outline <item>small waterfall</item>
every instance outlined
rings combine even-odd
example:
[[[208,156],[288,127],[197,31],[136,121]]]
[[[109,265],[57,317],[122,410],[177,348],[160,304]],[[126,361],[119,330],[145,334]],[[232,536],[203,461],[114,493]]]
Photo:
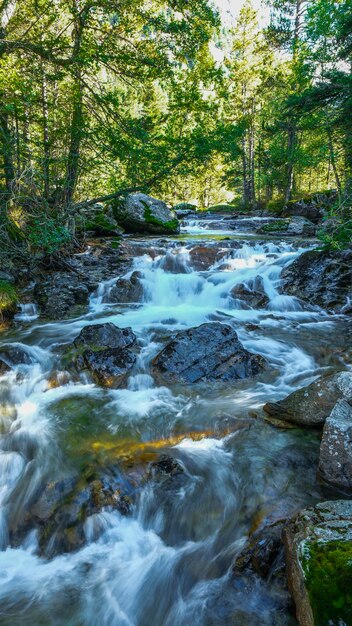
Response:
[[[35,303],[24,303],[18,305],[20,311],[15,315],[14,319],[17,321],[29,322],[33,321],[38,318],[39,314],[38,308]]]

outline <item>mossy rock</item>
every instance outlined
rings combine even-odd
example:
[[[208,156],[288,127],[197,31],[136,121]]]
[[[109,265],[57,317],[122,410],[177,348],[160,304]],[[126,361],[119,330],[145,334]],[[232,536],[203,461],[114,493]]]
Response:
[[[136,193],[117,199],[113,205],[113,213],[115,218],[122,227],[129,233],[160,234],[177,234],[179,231],[179,223],[174,214],[164,202],[142,193]]]
[[[258,232],[263,233],[269,233],[286,232],[289,226],[289,221],[287,220],[278,220],[275,222],[270,222],[266,224],[265,224],[258,229]]]

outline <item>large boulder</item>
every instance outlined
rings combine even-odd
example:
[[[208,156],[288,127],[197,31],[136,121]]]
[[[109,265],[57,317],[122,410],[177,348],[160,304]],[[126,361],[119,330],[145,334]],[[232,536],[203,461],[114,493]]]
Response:
[[[331,413],[325,422],[321,444],[318,471],[319,478],[324,482],[347,494],[352,494],[352,408],[350,404],[344,400],[339,400],[334,407]]]
[[[203,381],[230,381],[254,376],[262,370],[265,364],[263,357],[251,353],[245,349],[238,339],[237,334],[231,326],[217,322],[201,324],[203,325],[178,333],[154,359],[152,363],[152,369],[156,376],[160,375],[164,379],[170,381],[174,380],[189,383],[197,383]]]
[[[180,229],[178,220],[173,213],[164,202],[142,193],[134,193],[118,199],[113,206],[114,216],[127,233],[133,233],[138,232],[156,234],[169,234],[178,233]]]
[[[301,626],[339,626],[352,624],[352,604],[351,600],[352,578],[352,501],[339,500],[320,503],[316,507],[304,510],[284,529],[284,538],[286,557],[286,567],[289,587],[295,602],[297,618]]]
[[[277,402],[269,402],[264,405],[264,411],[274,418],[305,427],[323,427],[324,423],[338,400],[341,399],[349,400],[352,395],[352,372],[346,371],[320,378],[309,385],[295,391],[285,398]]]
[[[281,214],[285,217],[299,216],[306,218],[316,224],[323,218],[327,210],[335,201],[337,197],[336,192],[330,191],[330,192],[314,194],[298,200],[289,201],[284,207]]]
[[[317,305],[329,311],[341,312],[352,297],[352,249],[341,251],[321,251],[315,250],[305,252],[291,264],[282,270],[281,275],[283,291],[308,302],[312,305]]]
[[[308,237],[316,235],[316,225],[310,220],[304,217],[295,216],[290,219],[287,231],[287,234],[293,236],[297,236]]]
[[[69,351],[69,357],[78,371],[88,370],[97,383],[105,387],[117,388],[122,386],[126,381],[128,375],[136,360],[136,355],[134,351],[136,338],[131,328],[120,329],[111,323],[105,323],[85,327],[74,341]]]

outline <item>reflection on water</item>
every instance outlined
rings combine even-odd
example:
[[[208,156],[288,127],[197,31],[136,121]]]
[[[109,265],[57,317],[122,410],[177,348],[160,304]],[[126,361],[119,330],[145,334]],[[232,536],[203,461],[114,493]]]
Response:
[[[282,589],[255,577],[234,579],[230,566],[253,526],[280,519],[321,498],[315,475],[319,441],[315,433],[275,430],[260,418],[263,402],[280,398],[328,369],[339,366],[339,346],[344,347],[345,322],[280,293],[280,272],[304,250],[289,242],[233,239],[227,242],[208,238],[202,247],[217,246],[204,270],[195,271],[197,259],[193,249],[204,239],[200,222],[189,227],[194,239],[158,244],[161,253],[138,255],[126,277],[139,270],[144,294],[141,304],[123,305],[109,301],[115,277],[101,284],[91,300],[89,313],[81,318],[45,324],[35,319],[34,309],[21,309],[24,325],[9,332],[4,342],[24,349],[29,358],[0,379],[1,407],[0,476],[0,542],[0,624],[7,626],[30,624],[131,626],[220,625],[252,626],[296,624],[286,607]],[[146,481],[139,490],[132,517],[126,518],[107,510],[89,517],[85,524],[86,546],[74,553],[47,560],[38,556],[36,532],[30,532],[20,547],[10,547],[10,529],[23,517],[37,486],[79,470],[84,463],[117,464],[123,469],[153,458],[162,450],[174,457],[183,469],[175,480]],[[228,384],[161,387],[151,377],[149,363],[174,331],[217,319],[233,325],[244,347],[265,357],[271,366],[257,379]],[[85,325],[106,320],[122,327],[133,326],[141,350],[126,389],[101,389],[85,378],[73,380],[61,369],[59,344],[69,343]],[[238,284],[250,285],[262,284],[268,304],[257,310],[230,292]],[[202,237],[193,236],[197,227]]]

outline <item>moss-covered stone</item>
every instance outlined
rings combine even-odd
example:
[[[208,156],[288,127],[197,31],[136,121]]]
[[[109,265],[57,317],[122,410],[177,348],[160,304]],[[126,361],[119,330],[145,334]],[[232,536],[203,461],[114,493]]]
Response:
[[[321,542],[305,542],[301,560],[304,571],[306,585],[312,608],[316,626],[338,626],[342,624],[352,624],[352,541],[337,541]]]
[[[265,224],[260,228],[260,232],[265,233],[279,232],[283,232],[287,231],[289,224],[288,220],[278,220],[275,222],[270,222],[266,224]]]
[[[146,206],[144,213],[145,221],[150,224],[154,225],[172,233],[177,232],[179,224],[178,220],[176,218],[165,222],[158,219],[152,214],[150,207]]]

